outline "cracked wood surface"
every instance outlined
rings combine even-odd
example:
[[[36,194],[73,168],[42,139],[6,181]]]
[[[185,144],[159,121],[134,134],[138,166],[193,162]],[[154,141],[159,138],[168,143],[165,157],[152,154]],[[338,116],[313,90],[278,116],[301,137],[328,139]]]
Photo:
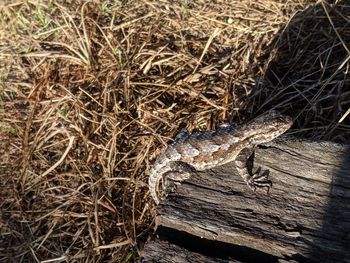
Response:
[[[233,162],[229,164],[210,170],[193,174],[190,180],[183,183],[159,205],[157,211],[156,224],[182,231],[211,240],[216,240],[247,247],[284,259],[303,260],[307,258],[316,261],[322,259],[322,262],[350,262],[350,147],[326,142],[318,143],[298,140],[288,138],[275,141],[258,147],[255,152],[254,167],[261,166],[262,170],[269,169],[273,187],[267,196],[262,190],[257,193],[251,192],[237,173]]]
[[[143,255],[142,255],[146,262],[168,263],[169,262],[173,263],[196,262],[203,262],[224,263],[238,263],[242,261],[234,260],[224,260],[216,258],[203,255],[186,249],[174,244],[167,241],[157,239],[149,242],[147,242],[143,251]]]

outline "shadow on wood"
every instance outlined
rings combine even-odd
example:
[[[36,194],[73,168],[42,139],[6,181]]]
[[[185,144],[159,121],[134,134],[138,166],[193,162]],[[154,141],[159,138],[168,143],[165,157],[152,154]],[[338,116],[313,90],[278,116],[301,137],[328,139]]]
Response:
[[[327,258],[332,255],[334,259],[338,258],[340,263],[343,255],[344,262],[350,262],[350,146],[344,148],[344,151],[339,151],[338,155],[343,153],[343,156],[339,156],[339,160],[342,160],[338,170],[334,176],[328,175],[332,177],[332,181],[329,194],[329,201],[323,214],[322,225],[318,230],[313,240],[312,249],[310,256],[312,258],[323,258],[325,254],[327,254]]]
[[[218,241],[210,240],[192,235],[181,231],[160,226],[157,230],[157,235],[163,239],[156,239],[148,243],[145,248],[144,253],[155,262],[227,262],[227,259],[230,259],[230,262],[248,262],[271,263],[278,262],[278,258],[259,251],[254,250],[249,248],[235,245]]]

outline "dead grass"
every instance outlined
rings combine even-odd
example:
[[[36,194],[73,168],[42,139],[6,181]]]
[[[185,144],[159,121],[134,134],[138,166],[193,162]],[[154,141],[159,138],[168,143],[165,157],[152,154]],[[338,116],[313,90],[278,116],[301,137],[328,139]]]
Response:
[[[334,5],[306,0],[278,1],[274,0],[244,1],[122,1],[95,1],[31,1],[3,4],[0,11],[0,83],[1,87],[0,108],[0,173],[1,179],[0,262],[130,262],[137,259],[143,244],[151,232],[154,207],[147,189],[147,171],[159,152],[181,128],[194,129],[211,129],[223,122],[240,122],[269,108],[275,108],[297,118],[291,134],[308,138],[349,142],[350,134],[349,118],[345,115],[350,106],[349,69],[349,25],[350,5],[345,1],[339,1]]]

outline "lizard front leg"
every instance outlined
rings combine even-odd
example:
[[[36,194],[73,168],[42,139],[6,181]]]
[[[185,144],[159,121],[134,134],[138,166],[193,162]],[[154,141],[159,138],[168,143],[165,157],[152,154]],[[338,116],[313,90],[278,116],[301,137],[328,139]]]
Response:
[[[267,192],[269,192],[269,190],[272,186],[272,182],[268,179],[268,171],[264,171],[262,174],[260,166],[255,173],[250,173],[247,166],[247,162],[250,156],[252,156],[254,149],[253,147],[250,148],[246,148],[242,150],[236,158],[235,160],[236,168],[239,174],[243,179],[249,187],[251,189],[255,192],[257,188],[267,188]]]

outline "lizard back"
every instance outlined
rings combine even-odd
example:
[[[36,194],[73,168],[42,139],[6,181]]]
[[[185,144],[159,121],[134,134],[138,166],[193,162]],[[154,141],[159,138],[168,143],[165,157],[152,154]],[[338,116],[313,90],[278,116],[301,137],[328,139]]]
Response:
[[[293,122],[291,118],[276,111],[270,111],[262,115],[243,125],[236,127],[232,125],[227,125],[218,129],[213,131],[195,132],[191,134],[187,133],[180,134],[171,145],[170,144],[157,159],[154,164],[151,170],[149,180],[149,186],[151,194],[156,201],[158,201],[157,192],[157,188],[160,180],[164,174],[171,171],[171,163],[180,162],[187,164],[197,170],[201,170],[210,169],[215,167],[235,160],[238,155],[243,149],[251,147],[261,143],[269,142],[283,133],[290,128]]]

